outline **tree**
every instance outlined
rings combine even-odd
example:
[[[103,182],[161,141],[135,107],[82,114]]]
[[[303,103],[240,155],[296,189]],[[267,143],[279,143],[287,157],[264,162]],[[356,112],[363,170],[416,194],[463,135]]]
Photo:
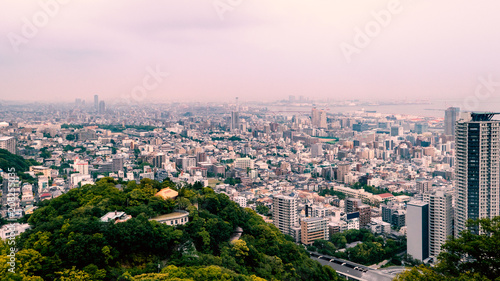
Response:
[[[319,239],[314,241],[313,246],[317,248],[317,250],[319,253],[332,256],[335,252],[337,250],[333,243],[330,242],[325,240]]]
[[[497,278],[500,274],[500,216],[492,219],[485,218],[473,221],[468,221],[467,226],[469,228],[462,232],[459,238],[455,238],[451,237],[442,247],[444,251],[437,257],[440,261],[438,267],[439,271],[447,275],[455,276],[459,276],[461,272],[479,273],[491,279]],[[476,234],[473,229],[481,229],[481,234]]]
[[[262,204],[258,204],[256,207],[257,214],[258,213],[262,215],[267,216],[269,213],[269,208],[266,206]]]
[[[41,150],[40,157],[41,157],[45,159],[49,158],[51,157],[51,153],[47,150],[48,149],[44,147],[44,148],[41,149],[40,152]]]
[[[273,225],[267,223],[254,210],[241,208],[225,194],[217,194],[211,189],[200,184],[180,186],[176,188],[174,183],[167,179],[162,183],[144,178],[139,184],[132,180],[121,190],[115,187],[116,182],[111,178],[103,178],[94,184],[71,190],[56,198],[41,202],[29,219],[31,228],[19,235],[16,245],[21,249],[18,253],[23,265],[15,268],[33,275],[27,277],[7,274],[6,278],[1,274],[4,267],[0,263],[0,280],[19,280],[26,278],[35,278],[34,274],[46,280],[201,280],[237,280],[241,281],[274,280],[298,281],[303,280],[339,280],[335,271],[309,258],[305,250],[294,243],[292,238],[284,235]],[[176,205],[184,207],[189,213],[188,221],[181,225],[167,225],[150,219],[157,216],[171,213]],[[107,212],[122,211],[133,217],[123,222],[103,222],[99,219]],[[166,200],[155,196],[156,190],[169,186],[179,192],[179,198]],[[239,226],[242,230],[241,238],[230,243],[229,239]],[[158,273],[158,263],[164,266],[163,273]],[[0,260],[7,250],[0,248]]]
[[[473,221],[469,220],[467,224],[468,229],[464,230],[458,238],[450,237],[448,241],[441,247],[443,251],[439,254],[437,266],[433,268],[429,268],[422,266],[413,268],[398,275],[397,280],[401,281],[412,280],[499,280],[500,272],[500,231],[500,216],[492,219],[486,218]],[[475,233],[474,229],[480,229],[479,234]]]
[[[346,237],[341,233],[336,233],[332,235],[331,234],[330,240],[337,248],[341,249],[346,247],[347,241]]]
[[[60,276],[57,280],[64,281],[89,281],[93,280],[91,275],[86,272],[85,271],[76,269],[76,267],[72,267],[71,269],[66,269],[60,272],[56,272],[56,274]]]
[[[66,136],[66,140],[71,141],[75,140],[76,138],[74,134],[69,134]]]

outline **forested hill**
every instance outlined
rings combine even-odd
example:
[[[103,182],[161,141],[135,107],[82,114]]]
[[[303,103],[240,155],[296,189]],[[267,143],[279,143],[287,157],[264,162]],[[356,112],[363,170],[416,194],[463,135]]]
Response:
[[[212,189],[196,184],[192,186],[188,185],[178,189],[168,180],[161,183],[145,179],[139,184],[130,181],[119,190],[112,178],[105,178],[95,184],[72,190],[54,199],[42,202],[40,208],[35,211],[28,220],[32,228],[18,237],[17,244],[19,251],[17,255],[16,274],[7,272],[6,257],[9,246],[1,242],[0,273],[2,280],[69,280],[252,280],[339,280],[335,271],[310,259],[304,249],[291,241],[291,237],[284,236],[272,225],[264,222],[260,216],[250,209],[242,209],[225,195],[214,193]],[[148,220],[153,217],[171,212],[176,209],[189,210],[189,223],[175,227]],[[100,217],[114,210],[126,212],[134,218],[118,223],[100,221]],[[165,187],[172,187],[180,193],[176,200],[155,197],[156,192]],[[240,239],[230,244],[229,239],[234,230],[238,226],[244,230]]]
[[[0,169],[7,173],[15,172],[25,181],[29,179],[33,182],[33,178],[27,174],[24,174],[24,172],[28,171],[30,166],[34,165],[38,165],[40,164],[31,159],[25,159],[22,157],[11,153],[7,150],[3,149],[0,149]]]

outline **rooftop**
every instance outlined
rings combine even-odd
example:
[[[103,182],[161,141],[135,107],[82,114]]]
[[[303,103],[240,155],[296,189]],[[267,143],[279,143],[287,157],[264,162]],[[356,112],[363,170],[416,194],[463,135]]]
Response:
[[[429,203],[422,202],[424,201],[420,201],[414,200],[416,201],[412,201],[408,202],[408,205],[416,206],[420,206],[419,207],[427,205]]]
[[[472,121],[490,121],[493,117],[495,115],[500,113],[488,112],[471,112]]]
[[[165,188],[159,191],[159,192],[155,194],[155,196],[159,196],[163,198],[164,199],[174,198],[178,196],[178,192],[172,189],[168,188]]]
[[[395,197],[390,193],[385,193],[381,194],[378,194],[379,197],[384,198]]]
[[[185,211],[178,211],[167,214],[161,215],[157,217],[150,219],[153,220],[162,220],[178,218],[189,215],[189,213]]]

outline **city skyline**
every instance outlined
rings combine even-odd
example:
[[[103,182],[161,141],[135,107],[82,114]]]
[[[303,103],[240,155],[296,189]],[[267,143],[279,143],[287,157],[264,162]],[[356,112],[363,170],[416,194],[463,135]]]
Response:
[[[496,11],[500,3],[488,1],[489,10],[465,1],[417,2],[407,1],[374,1],[368,4],[315,1],[304,2],[300,1],[234,1],[234,6],[218,11],[216,2],[159,4],[151,2],[122,1],[118,10],[113,3],[90,1],[83,3],[46,2],[58,5],[46,7],[34,2],[9,2],[0,14],[4,20],[0,30],[4,37],[0,44],[0,81],[4,87],[0,100],[20,99],[24,100],[71,101],[77,98],[89,99],[95,94],[111,103],[128,95],[151,73],[160,73],[161,79],[137,103],[145,101],[169,101],[183,99],[187,101],[232,101],[236,95],[243,101],[285,99],[290,95],[324,99],[342,99],[348,97],[363,99],[411,99],[415,97],[426,99],[465,99],[474,94],[481,77],[491,76],[493,81],[500,80],[496,67],[500,61],[496,53],[499,46]],[[362,46],[354,40],[360,36],[370,41]],[[372,37],[358,33],[358,29],[365,32],[373,28]],[[492,94],[488,102],[499,102]],[[447,14],[448,21],[442,21],[442,14]],[[30,23],[35,26],[30,33]]]

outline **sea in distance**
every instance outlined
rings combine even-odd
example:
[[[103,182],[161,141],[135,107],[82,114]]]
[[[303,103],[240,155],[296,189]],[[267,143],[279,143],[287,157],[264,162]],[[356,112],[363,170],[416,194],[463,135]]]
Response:
[[[467,103],[467,101],[463,99],[457,99],[455,100],[438,100],[420,103],[407,103],[374,105],[370,104],[359,104],[353,103],[349,105],[338,105],[332,104],[328,105],[320,104],[316,105],[316,108],[325,110],[330,114],[366,111],[375,112],[384,114],[407,115],[425,117],[444,118],[445,109],[452,106],[458,107],[463,111],[472,111],[481,112],[485,111],[490,112],[500,112],[500,101],[495,100],[483,101],[475,103],[471,102]],[[278,104],[274,105],[265,105],[269,111],[287,115],[291,115],[310,112],[313,105],[297,105]]]

